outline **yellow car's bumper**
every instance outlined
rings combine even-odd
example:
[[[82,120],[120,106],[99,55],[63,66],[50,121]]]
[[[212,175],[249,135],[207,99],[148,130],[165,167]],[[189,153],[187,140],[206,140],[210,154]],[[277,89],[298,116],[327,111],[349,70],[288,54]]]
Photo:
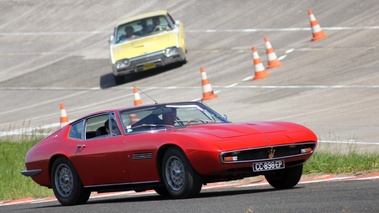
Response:
[[[186,60],[186,56],[184,50],[180,47],[173,46],[154,52],[138,56],[132,58],[124,59],[119,60],[112,64],[112,71],[115,76],[119,76],[128,74],[138,72],[144,71],[174,63],[183,62],[183,64]],[[128,62],[122,62],[126,60]]]

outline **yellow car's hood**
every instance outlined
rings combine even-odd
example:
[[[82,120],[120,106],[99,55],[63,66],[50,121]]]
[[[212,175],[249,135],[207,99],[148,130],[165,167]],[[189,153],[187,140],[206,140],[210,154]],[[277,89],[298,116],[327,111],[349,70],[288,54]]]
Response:
[[[166,32],[158,34],[140,38],[136,38],[132,40],[126,41],[122,43],[111,46],[112,56],[114,62],[121,59],[127,58],[131,58],[147,54],[161,50],[163,50],[168,47],[174,46],[178,46],[178,41],[177,34],[174,30],[170,32]]]

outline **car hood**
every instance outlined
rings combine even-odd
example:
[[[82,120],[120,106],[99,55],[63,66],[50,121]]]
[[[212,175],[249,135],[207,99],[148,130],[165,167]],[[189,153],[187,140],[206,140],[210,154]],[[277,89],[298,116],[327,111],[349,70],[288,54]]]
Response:
[[[203,141],[216,143],[221,149],[225,150],[236,149],[236,148],[241,149],[256,146],[266,146],[298,142],[313,141],[317,141],[317,138],[313,132],[304,126],[287,122],[256,122],[254,123],[237,123],[219,124],[195,125],[188,127],[182,130],[182,133]]]
[[[289,131],[288,127],[285,126],[284,123],[272,122],[260,122],[258,123],[237,123],[217,124],[201,125],[197,125],[189,126],[186,130],[193,133],[202,134],[213,136],[219,138],[230,138],[249,135],[252,135],[268,133],[283,132]]]
[[[177,46],[177,38],[176,31],[168,31],[157,34],[155,34],[145,37],[137,38],[129,41],[125,41],[124,43],[117,44],[111,47],[113,57],[113,61],[115,61],[126,58],[132,58],[140,56],[163,50],[168,47]]]

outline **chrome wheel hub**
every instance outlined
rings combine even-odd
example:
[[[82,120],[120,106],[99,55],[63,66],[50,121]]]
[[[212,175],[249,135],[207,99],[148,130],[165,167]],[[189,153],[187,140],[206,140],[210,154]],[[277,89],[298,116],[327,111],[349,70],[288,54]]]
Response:
[[[185,182],[185,171],[184,166],[180,159],[176,157],[170,157],[170,158],[167,162],[165,171],[166,175],[166,178],[167,182],[172,189],[177,191],[181,189],[182,189],[183,186]]]
[[[63,164],[62,164],[58,166],[55,172],[55,180],[54,180],[57,191],[62,197],[68,197],[71,193],[73,189],[73,182],[74,184],[72,172],[70,168],[67,165]]]

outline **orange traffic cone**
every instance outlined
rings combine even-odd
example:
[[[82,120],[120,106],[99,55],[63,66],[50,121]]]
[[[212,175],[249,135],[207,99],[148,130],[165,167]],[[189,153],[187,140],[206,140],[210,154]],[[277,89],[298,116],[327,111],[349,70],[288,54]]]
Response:
[[[200,67],[201,74],[202,78],[202,82],[203,96],[202,101],[207,100],[209,100],[218,97],[213,91],[211,86],[210,82],[207,77],[203,67]]]
[[[63,103],[61,103],[60,106],[60,124],[61,128],[69,123],[68,117]]]
[[[129,115],[130,119],[129,125],[133,125],[134,124],[140,120],[138,116],[137,115],[132,113],[132,114]]]
[[[268,62],[268,66],[265,68],[268,69],[276,67],[281,66],[282,64],[278,59],[275,53],[267,36],[264,37],[264,38],[266,46],[266,51]]]
[[[137,88],[138,87],[134,86],[134,106],[142,105],[142,101]]]
[[[269,77],[269,75],[266,71],[261,61],[257,51],[255,47],[252,48],[252,49],[254,61],[255,73],[255,78],[254,76],[253,80],[256,80],[264,78]]]
[[[308,12],[310,20],[310,23],[312,31],[313,36],[312,41],[316,41],[327,37],[327,34],[324,33],[321,28],[318,22],[312,12],[310,8],[308,11]]]

